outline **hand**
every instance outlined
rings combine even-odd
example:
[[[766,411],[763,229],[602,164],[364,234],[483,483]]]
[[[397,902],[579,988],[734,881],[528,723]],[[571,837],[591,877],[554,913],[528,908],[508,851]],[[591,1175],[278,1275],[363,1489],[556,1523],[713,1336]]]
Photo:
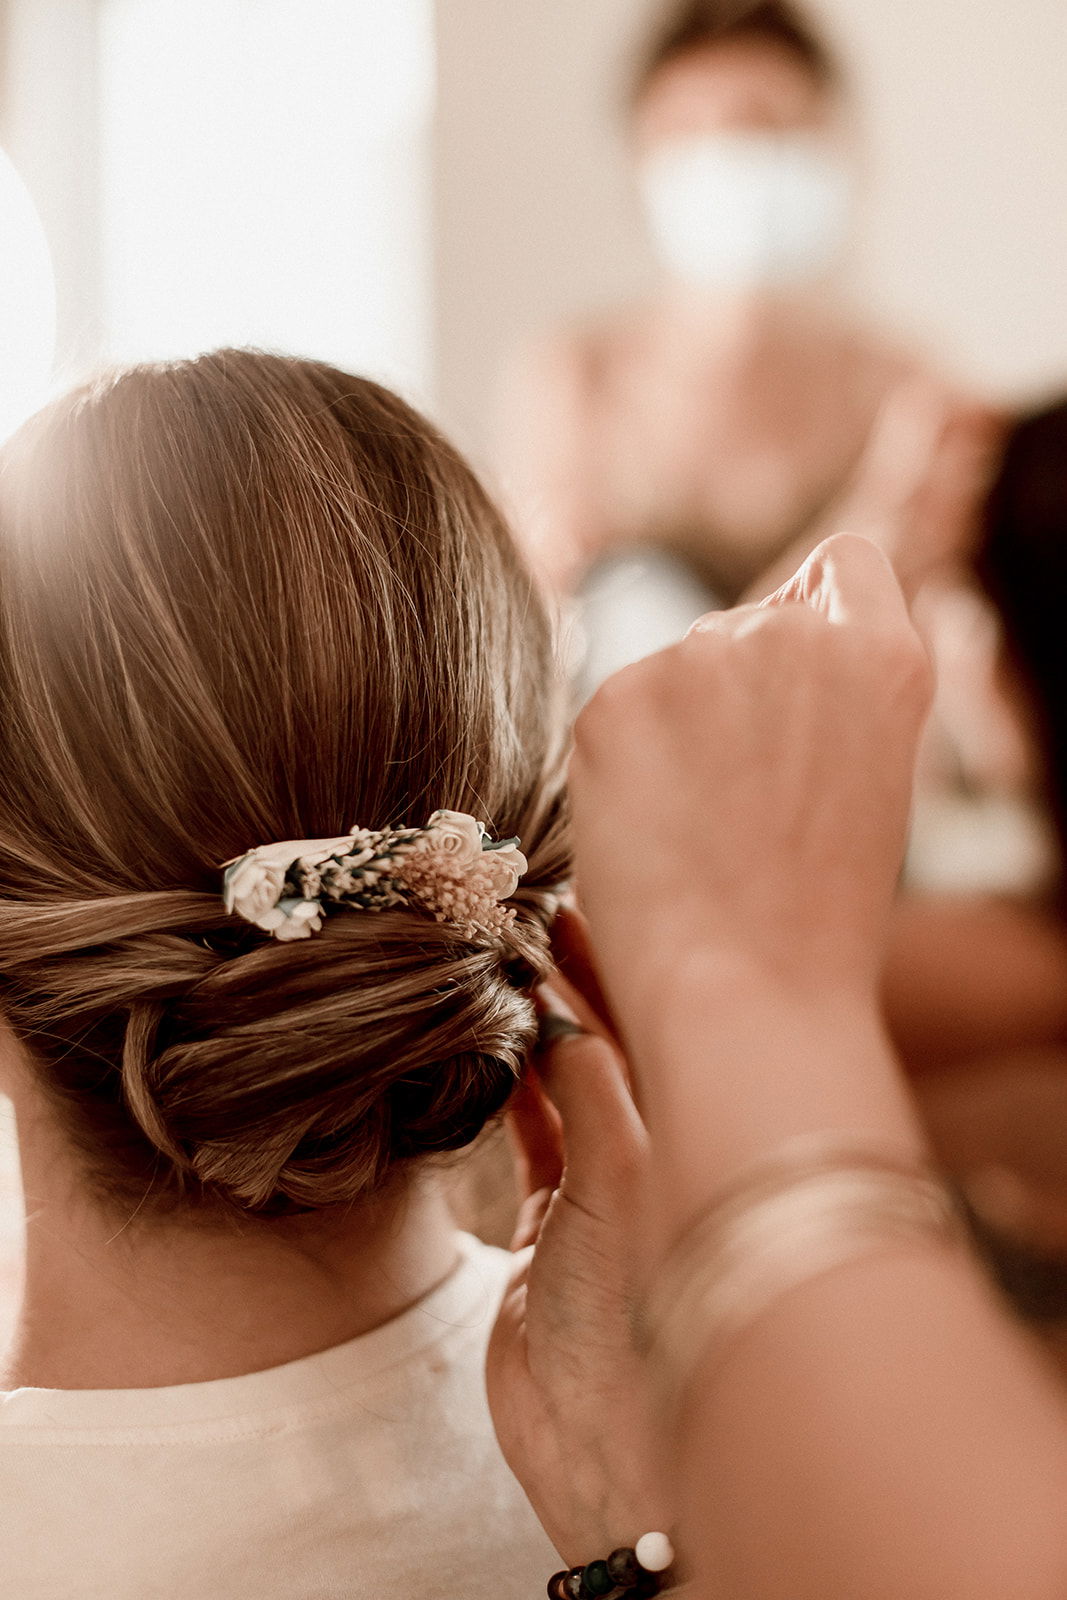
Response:
[[[929,376],[912,378],[892,391],[883,406],[852,481],[828,515],[827,534],[843,527],[870,539],[886,553],[907,596],[914,597],[931,574],[968,566],[978,537],[981,509],[1002,452],[1008,416],[951,390]]]
[[[633,1323],[638,1283],[643,1189],[647,1175],[647,1139],[629,1092],[624,1062],[576,990],[559,978],[547,1001],[553,1018],[567,1018],[588,1032],[559,1033],[539,1055],[537,1071],[514,1101],[509,1120],[522,1185],[527,1195],[515,1237],[516,1265],[489,1347],[487,1373],[490,1404],[501,1449],[567,1565],[591,1561],[669,1521],[656,1462],[655,1408]]]
[[[685,1008],[707,970],[750,972],[808,1000],[845,991],[871,1013],[884,928],[903,852],[917,739],[929,704],[930,669],[885,556],[865,541],[845,535],[824,542],[787,585],[762,604],[702,618],[681,644],[625,669],[602,688],[578,720],[570,780],[581,900],[590,920],[601,975],[624,1037],[636,1042],[650,1019]]]

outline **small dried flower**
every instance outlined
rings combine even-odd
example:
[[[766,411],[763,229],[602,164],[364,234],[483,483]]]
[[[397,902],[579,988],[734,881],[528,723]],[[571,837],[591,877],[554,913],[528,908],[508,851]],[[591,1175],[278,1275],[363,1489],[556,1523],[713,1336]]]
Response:
[[[499,934],[515,920],[515,910],[499,904],[513,893],[528,864],[516,840],[490,841],[482,824],[466,814],[438,810],[423,829],[353,830],[350,834],[330,840],[292,841],[257,848],[227,865],[222,883],[226,908],[283,941],[307,938],[324,925],[324,902],[374,911],[407,904],[417,906],[440,922],[452,922],[468,936]]]
[[[256,925],[272,933],[276,939],[283,942],[307,938],[311,933],[320,931],[323,924],[322,909],[318,902],[285,898]]]
[[[223,880],[223,899],[227,912],[238,915],[258,926],[265,926],[262,919],[272,913],[282,893],[287,867],[261,860],[254,851],[233,862],[226,868]]]
[[[484,849],[480,866],[488,876],[497,900],[507,899],[515,892],[520,879],[527,871],[528,863],[524,854],[513,843],[491,848]]]
[[[287,876],[287,882],[293,885],[299,898],[316,902],[320,896],[322,883],[321,874],[318,868],[310,865],[301,857],[291,867]]]
[[[481,857],[484,828],[474,818],[462,813],[439,810],[431,816],[423,833],[414,843],[414,850],[418,853],[428,852],[445,856],[461,869],[473,867]]]

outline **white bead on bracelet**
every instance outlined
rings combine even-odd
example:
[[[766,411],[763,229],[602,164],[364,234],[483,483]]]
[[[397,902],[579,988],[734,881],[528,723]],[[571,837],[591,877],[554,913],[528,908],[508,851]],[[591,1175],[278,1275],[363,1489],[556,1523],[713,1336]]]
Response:
[[[652,1531],[639,1538],[634,1548],[635,1555],[640,1566],[649,1572],[658,1573],[667,1570],[674,1562],[674,1551],[670,1540],[666,1534]]]

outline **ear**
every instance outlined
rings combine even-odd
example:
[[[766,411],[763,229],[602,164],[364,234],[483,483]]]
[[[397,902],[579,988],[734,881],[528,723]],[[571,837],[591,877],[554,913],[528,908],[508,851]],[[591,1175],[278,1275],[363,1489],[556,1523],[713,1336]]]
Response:
[[[587,922],[582,913],[572,906],[564,904],[557,914],[552,931],[552,948],[557,968],[565,979],[576,989],[599,1020],[610,1037],[618,1043],[618,1035],[599,978]]]

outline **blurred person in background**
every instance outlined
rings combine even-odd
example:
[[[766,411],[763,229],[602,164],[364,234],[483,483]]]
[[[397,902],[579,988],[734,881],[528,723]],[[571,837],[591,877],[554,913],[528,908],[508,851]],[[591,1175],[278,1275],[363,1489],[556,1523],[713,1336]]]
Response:
[[[887,397],[918,368],[915,357],[857,322],[843,298],[859,166],[853,117],[838,64],[812,24],[786,0],[688,0],[664,16],[635,75],[629,108],[631,145],[646,222],[660,269],[650,298],[549,338],[513,376],[501,447],[503,477],[534,565],[557,588],[574,589],[611,552],[640,550],[634,614],[617,579],[586,617],[586,631],[640,628],[648,576],[661,592],[660,622],[647,610],[648,637],[606,645],[603,666],[589,664],[587,679],[675,636],[709,603],[732,605],[781,551],[818,538],[817,529],[856,469]]]
[[[995,799],[1002,819],[999,843],[986,828],[977,837],[1003,856],[1010,818],[1018,876],[995,893],[979,887],[968,893],[913,881],[897,905],[885,979],[887,1018],[910,1069],[939,1155],[963,1183],[1004,1283],[1067,1352],[1067,938],[1063,877],[1067,814],[1067,642],[1060,611],[1067,588],[1067,403],[1060,401],[1006,424],[991,489],[971,506],[938,486],[936,464],[907,516],[897,521],[896,564],[912,583],[921,578],[927,595],[956,592],[982,625],[968,636],[928,604],[945,715],[959,733],[958,748],[972,754],[971,789]],[[941,520],[939,544],[918,525],[932,510]],[[861,526],[887,525],[885,500],[878,515],[856,518]],[[987,882],[995,881],[998,862],[989,860]]]
[[[935,703],[921,744],[908,850],[891,926],[884,980],[886,1017],[918,1096],[938,1155],[967,1193],[984,1248],[1022,1312],[1043,1322],[1050,1337],[1067,1357],[1067,932],[1063,904],[1065,656],[1058,607],[1067,583],[1067,409],[1061,402],[1020,418],[956,404],[923,378],[899,388],[883,411],[859,467],[826,524],[860,532],[884,549],[904,586],[935,667]],[[756,600],[787,579],[804,546],[785,552],[748,592]]]

